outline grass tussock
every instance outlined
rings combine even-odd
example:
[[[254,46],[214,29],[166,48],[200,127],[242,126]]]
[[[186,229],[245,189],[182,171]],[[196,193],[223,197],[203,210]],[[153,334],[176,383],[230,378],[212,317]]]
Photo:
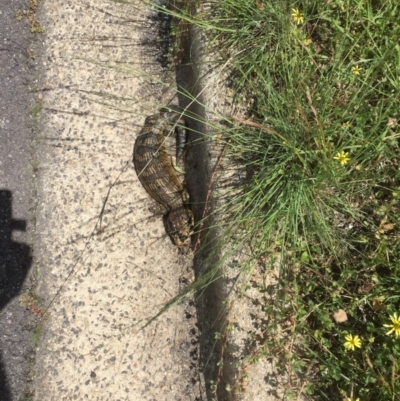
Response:
[[[220,0],[200,25],[204,28],[206,19],[218,45],[223,62],[229,66],[237,99],[245,104],[249,116],[235,120],[235,126],[228,131],[228,154],[246,168],[248,179],[241,191],[226,207],[233,223],[226,225],[227,231],[252,246],[252,261],[265,264],[278,253],[282,269],[283,297],[263,305],[266,315],[263,340],[255,344],[257,358],[283,356],[291,374],[304,378],[303,391],[314,400],[392,401],[400,397],[400,232],[399,228],[400,166],[400,23],[400,4],[393,0],[270,1],[266,0]],[[289,353],[287,335],[291,336]],[[296,394],[288,389],[287,396]]]

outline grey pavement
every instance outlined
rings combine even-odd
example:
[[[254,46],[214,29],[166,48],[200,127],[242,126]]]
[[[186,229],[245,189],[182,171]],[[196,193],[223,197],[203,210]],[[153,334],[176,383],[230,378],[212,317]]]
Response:
[[[16,16],[17,11],[28,7],[28,0],[1,0],[0,5],[0,401],[20,401],[29,393],[28,377],[33,361],[32,333],[35,326],[35,319],[30,311],[19,302],[18,295],[32,284],[27,276],[32,263],[31,236],[31,219],[34,206],[34,193],[32,159],[33,133],[33,125],[29,113],[32,103],[32,97],[29,91],[29,83],[34,75],[35,63],[27,57],[33,36],[30,32],[29,24],[25,21],[17,21]]]

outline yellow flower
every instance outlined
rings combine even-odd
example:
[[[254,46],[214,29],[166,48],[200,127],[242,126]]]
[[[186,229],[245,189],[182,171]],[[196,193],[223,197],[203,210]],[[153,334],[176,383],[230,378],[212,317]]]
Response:
[[[344,344],[344,345],[346,349],[354,351],[355,349],[355,347],[360,348],[361,346],[361,341],[358,335],[354,336],[353,336],[350,334],[345,337],[346,341]]]
[[[304,40],[304,45],[307,46],[313,43],[311,39],[309,38]]]
[[[348,129],[350,126],[350,122],[346,121],[348,122],[344,122],[342,125],[342,126],[344,129]]]
[[[336,156],[332,158],[339,161],[341,165],[345,165],[351,159],[348,156],[348,152],[347,152],[341,151],[343,152],[338,152]]]
[[[360,401],[360,399],[358,398],[354,400],[351,398],[346,398],[345,401]]]
[[[396,311],[393,315],[389,316],[392,322],[392,324],[386,324],[382,326],[387,327],[392,329],[385,334],[390,335],[393,331],[397,339],[400,335],[400,319],[397,314]]]
[[[296,23],[298,25],[302,23],[303,23],[304,19],[304,15],[296,8],[297,9],[292,9],[292,14],[293,19]]]
[[[353,66],[351,70],[352,70],[353,75],[360,75],[360,73],[362,69],[361,67],[357,66]]]

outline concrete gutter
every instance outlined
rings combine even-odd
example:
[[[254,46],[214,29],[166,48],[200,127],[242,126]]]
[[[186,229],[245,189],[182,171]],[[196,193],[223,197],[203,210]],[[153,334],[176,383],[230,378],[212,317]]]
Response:
[[[154,13],[142,1],[120,2],[89,0],[76,2],[60,0],[44,0],[42,4],[42,22],[45,27],[42,90],[42,132],[40,136],[39,201],[37,224],[38,247],[36,256],[40,269],[38,293],[49,307],[37,356],[36,400],[199,400],[203,389],[198,367],[198,332],[195,306],[189,299],[172,308],[143,330],[143,325],[172,297],[180,292],[193,277],[191,256],[180,254],[165,233],[161,218],[149,211],[150,199],[136,177],[131,160],[134,140],[146,116],[173,100],[176,91],[172,80],[154,59],[159,52],[151,43],[157,44],[159,23],[152,19]]]

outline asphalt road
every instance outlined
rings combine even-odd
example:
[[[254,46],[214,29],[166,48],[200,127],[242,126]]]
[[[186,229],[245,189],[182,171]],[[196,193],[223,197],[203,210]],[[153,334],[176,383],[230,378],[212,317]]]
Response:
[[[28,115],[34,100],[29,90],[29,84],[35,75],[36,66],[34,61],[27,56],[35,38],[26,19],[17,22],[16,11],[28,8],[29,0],[0,0],[0,401],[21,401],[29,392],[29,372],[34,361],[33,336],[35,318],[26,306],[22,306],[18,296],[33,284],[28,277],[32,262],[32,215],[34,211],[34,177],[32,163],[34,132],[33,119]]]

